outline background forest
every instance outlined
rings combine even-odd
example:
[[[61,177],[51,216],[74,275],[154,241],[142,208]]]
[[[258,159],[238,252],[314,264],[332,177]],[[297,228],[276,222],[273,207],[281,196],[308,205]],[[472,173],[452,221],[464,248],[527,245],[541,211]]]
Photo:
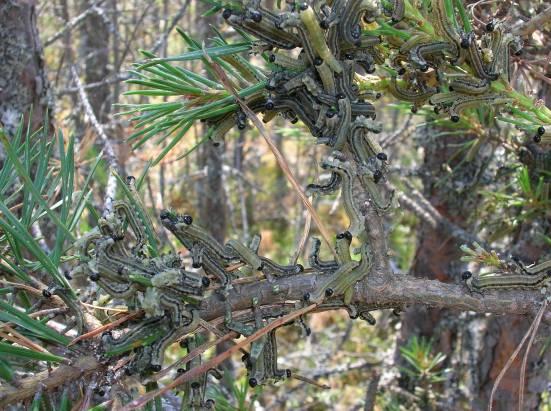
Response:
[[[298,197],[289,175],[303,188],[312,183],[326,184],[332,174],[320,167],[328,153],[304,123],[285,113],[264,124],[265,132],[239,115],[219,145],[209,119],[232,103],[239,110],[227,84],[263,92],[277,61],[245,32],[231,27],[226,11],[238,3],[209,0],[5,0],[0,2],[0,375],[0,409],[69,410],[143,409],[289,410],[424,410],[497,409],[551,410],[549,312],[541,290],[506,287],[504,291],[470,292],[462,275],[489,267],[524,270],[551,260],[551,5],[541,0],[498,1],[442,0],[458,26],[481,37],[495,26],[522,39],[522,51],[508,56],[508,73],[492,83],[492,91],[506,97],[504,108],[494,108],[495,100],[482,100],[456,119],[419,97],[392,85],[401,71],[391,58],[413,37],[434,34],[439,24],[429,18],[431,0],[380,1],[387,14],[361,24],[362,36],[380,37],[381,62],[363,68],[356,79],[360,93],[373,104],[381,131],[373,136],[386,156],[382,183],[393,209],[380,214],[382,241],[388,243],[388,268],[399,279],[388,287],[367,285],[364,311],[355,315],[343,304],[295,317],[293,325],[277,328],[277,365],[292,376],[274,384],[253,386],[239,351],[206,375],[207,385],[197,376],[154,398],[142,397],[172,383],[175,378],[238,345],[249,334],[222,327],[224,302],[211,299],[203,305],[204,316],[195,335],[167,347],[161,372],[151,374],[125,373],[131,351],[147,341],[106,354],[101,347],[104,336],[143,315],[136,307],[101,291],[103,286],[79,270],[78,247],[118,200],[129,202],[145,225],[148,239],[160,253],[180,253],[187,268],[193,263],[188,250],[160,223],[160,210],[189,214],[221,244],[234,239],[246,244],[261,236],[258,253],[282,265],[310,267],[311,243],[328,231],[333,239],[349,222],[341,192],[308,196],[323,223],[322,229]],[[285,315],[308,309],[301,297],[310,283],[288,280],[296,298],[279,301]],[[427,87],[441,87],[432,67],[426,74]],[[246,286],[263,277],[251,273],[235,283]],[[243,311],[247,313],[257,296],[251,285]],[[261,4],[270,11],[290,5],[269,0]],[[320,260],[331,260],[333,251],[322,242]],[[187,402],[200,391],[192,385],[200,379],[201,405]],[[196,350],[202,355],[186,364],[180,360]],[[453,80],[458,73],[443,70],[444,78]],[[405,7],[402,18],[394,18],[400,3]],[[288,167],[282,167],[275,154],[282,153]],[[522,340],[523,350],[512,356]],[[446,84],[441,92],[454,93]]]

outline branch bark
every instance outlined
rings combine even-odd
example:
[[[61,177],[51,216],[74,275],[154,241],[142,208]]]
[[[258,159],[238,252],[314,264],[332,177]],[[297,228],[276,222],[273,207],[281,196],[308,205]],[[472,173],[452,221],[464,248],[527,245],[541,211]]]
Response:
[[[387,282],[381,286],[380,278],[370,277],[356,285],[352,303],[357,305],[361,310],[373,310],[411,305],[423,305],[433,307],[498,314],[533,315],[541,308],[541,293],[517,290],[489,292],[485,295],[471,295],[464,285],[446,283],[390,273],[382,273]],[[301,300],[305,292],[313,292],[318,288],[324,274],[314,272],[295,276],[280,278],[271,283],[266,280],[243,285],[237,285],[229,293],[228,299],[234,311],[251,309],[251,296],[257,296],[260,306],[284,304],[290,300]],[[0,407],[29,398],[35,393],[41,383],[48,390],[54,389],[68,382],[85,376],[109,365],[88,356],[77,359],[74,365],[62,365],[49,373],[45,371],[33,377],[20,381],[17,387],[0,387]],[[214,292],[210,297],[204,300],[200,308],[200,317],[206,321],[216,320],[224,316],[225,308],[221,297]],[[277,284],[279,292],[273,292]],[[551,320],[548,311],[546,321]],[[320,306],[319,311],[328,309]]]
[[[96,371],[100,371],[103,365],[92,356],[84,356],[76,361],[73,365],[62,365],[51,371],[47,370],[36,374],[32,377],[22,380],[14,387],[5,387],[0,388],[0,407],[4,407],[9,404],[24,400],[32,397],[38,390],[52,390],[58,388],[66,383],[70,381],[75,381],[91,374]]]
[[[496,292],[489,292],[483,296],[470,293],[463,284],[444,283],[436,280],[429,280],[390,273],[386,273],[387,282],[383,285],[375,278],[369,277],[356,285],[352,301],[362,309],[373,309],[397,307],[412,305],[423,305],[432,307],[453,309],[461,311],[470,311],[499,314],[532,315],[538,311],[541,300],[541,293],[534,291],[511,290]],[[251,308],[251,296],[257,296],[260,305],[282,304],[290,300],[301,300],[306,292],[312,293],[319,288],[323,274],[317,273],[309,273],[301,275],[277,279],[275,282],[261,281],[235,287],[229,294],[229,300],[234,311]],[[208,321],[224,316],[224,307],[220,296],[213,294],[201,305],[201,317]],[[277,284],[278,293],[272,292]]]

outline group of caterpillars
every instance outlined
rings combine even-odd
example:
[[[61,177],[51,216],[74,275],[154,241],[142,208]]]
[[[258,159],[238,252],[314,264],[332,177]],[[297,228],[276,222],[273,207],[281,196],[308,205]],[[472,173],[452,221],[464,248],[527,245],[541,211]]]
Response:
[[[305,190],[312,195],[328,195],[340,188],[349,224],[346,230],[336,236],[334,261],[324,261],[319,258],[320,240],[314,239],[309,261],[312,271],[319,273],[320,285],[315,292],[304,295],[304,301],[328,307],[333,305],[346,308],[352,318],[360,317],[375,323],[368,310],[360,311],[351,303],[355,284],[370,272],[372,261],[361,208],[367,202],[380,214],[393,206],[392,193],[385,193],[380,183],[386,179],[389,159],[375,139],[382,127],[375,122],[375,108],[367,99],[378,97],[375,93],[360,92],[355,76],[359,72],[372,73],[377,65],[386,61],[377,47],[381,38],[362,34],[362,23],[369,24],[381,15],[381,8],[376,0],[335,0],[330,4],[287,3],[285,11],[278,13],[264,8],[258,0],[253,0],[223,11],[223,16],[229,24],[259,39],[258,49],[264,51],[273,70],[267,81],[266,89],[248,96],[245,102],[254,112],[263,112],[265,122],[280,114],[293,122],[300,119],[318,140],[331,149],[320,165],[331,174],[327,184],[310,184]],[[301,274],[305,269],[299,264],[284,266],[257,254],[261,238],[256,236],[248,246],[233,239],[222,245],[188,215],[179,215],[167,210],[161,212],[161,222],[190,252],[193,271],[184,270],[180,255],[151,256],[140,216],[126,201],[116,201],[110,213],[100,220],[98,229],[86,236],[79,244],[80,260],[77,270],[84,272],[113,298],[126,300],[145,311],[146,317],[117,339],[108,333],[102,337],[106,352],[138,343],[156,334],[161,336],[138,350],[128,368],[130,372],[160,371],[166,347],[198,326],[197,306],[207,289],[213,289],[223,302],[232,288],[234,279],[257,271],[272,283],[279,277]],[[414,103],[416,108],[430,100],[440,110],[447,110],[455,121],[461,110],[482,103],[495,104],[507,101],[491,90],[491,82],[503,72],[508,77],[509,49],[520,51],[520,44],[499,25],[494,25],[482,40],[483,46],[492,50],[493,59],[485,58],[472,33],[459,33],[444,17],[443,0],[433,0],[434,26],[442,40],[434,41],[421,34],[415,35],[400,47],[400,53],[393,61],[403,81],[393,76],[387,88],[399,98]],[[290,370],[278,370],[276,334],[274,330],[252,344],[250,353],[244,356],[251,387],[290,377]],[[436,71],[443,60],[456,64],[468,60],[473,74],[451,82],[452,92],[443,93],[419,80],[431,67]],[[233,320],[231,308],[226,308],[225,327],[248,336],[266,325],[268,315],[252,301],[252,317],[247,321]],[[209,121],[212,142],[218,145],[233,126],[245,127],[247,115],[238,111]],[[205,378],[186,385],[190,409],[211,409],[212,401],[204,399]],[[506,288],[517,288],[520,283],[534,287],[543,281],[538,268],[530,281],[514,279],[500,282]],[[470,276],[465,279],[470,288],[476,290],[491,288],[499,281]],[[404,16],[404,1],[396,0],[391,15],[393,22],[399,22]],[[358,240],[360,260],[352,259],[351,248],[354,237]],[[128,179],[129,188],[139,203],[133,179]],[[197,274],[201,267],[205,275]],[[194,344],[188,339],[188,349]],[[133,239],[135,246],[127,246]]]
[[[108,332],[102,338],[106,353],[145,340],[157,334],[160,337],[137,352],[134,360],[128,368],[129,372],[157,371],[161,369],[165,348],[177,339],[196,328],[199,320],[194,302],[202,297],[210,282],[208,277],[184,269],[180,255],[171,254],[153,257],[149,251],[147,238],[144,229],[144,222],[138,217],[145,215],[144,210],[136,210],[130,203],[141,207],[133,177],[127,177],[127,184],[133,198],[132,202],[122,201],[114,201],[111,211],[99,220],[98,227],[79,240],[77,244],[79,263],[73,271],[73,276],[79,272],[85,274],[113,298],[126,300],[128,305],[143,309],[147,318],[140,322],[121,337],[116,339]]]
[[[402,41],[392,59],[392,65],[398,75],[402,77],[400,81],[393,74],[388,84],[389,91],[400,100],[413,102],[412,112],[428,102],[433,105],[436,113],[447,112],[453,122],[458,122],[462,111],[471,108],[502,105],[513,101],[502,94],[492,89],[492,82],[501,78],[507,82],[511,80],[511,52],[517,56],[521,54],[523,43],[520,37],[509,32],[502,22],[491,22],[486,25],[486,33],[479,37],[473,32],[464,32],[451,22],[448,17],[445,0],[432,0],[427,15],[434,28],[437,38],[422,31],[413,31],[408,39]],[[395,8],[403,10],[403,0],[394,1]],[[403,12],[392,21],[399,22],[404,16]],[[455,67],[456,73],[448,77],[442,74],[453,72]]]

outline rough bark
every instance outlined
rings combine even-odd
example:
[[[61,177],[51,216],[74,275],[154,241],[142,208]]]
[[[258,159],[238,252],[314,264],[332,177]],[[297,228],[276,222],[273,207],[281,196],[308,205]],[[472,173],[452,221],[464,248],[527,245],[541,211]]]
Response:
[[[0,121],[9,134],[13,134],[19,122],[22,115],[27,115],[30,108],[33,108],[32,128],[35,129],[42,125],[45,113],[50,109],[49,85],[46,77],[41,45],[36,24],[36,1],[30,0],[5,0],[0,3],[0,66]]]
[[[465,400],[454,383],[466,377],[473,411],[486,409],[495,380],[501,370],[530,326],[530,318],[499,318],[480,316],[468,316],[460,319],[457,310],[432,308],[428,306],[416,306],[408,310],[403,317],[400,341],[404,345],[414,334],[435,340],[434,350],[448,355],[447,367],[451,367],[454,375],[445,386],[447,405],[452,409],[458,406],[458,401]],[[452,156],[456,149],[457,137],[431,139],[424,144],[425,161],[421,171],[423,178],[425,196],[438,211],[457,226],[465,228],[476,207],[477,199],[469,189],[458,191],[448,185],[436,187],[436,183],[448,173],[441,168]],[[414,276],[448,282],[457,281],[449,274],[462,272],[459,264],[461,242],[451,237],[447,230],[421,222],[418,233],[418,246],[411,272]],[[495,409],[508,409],[517,402],[521,362],[520,356],[513,364],[500,386],[494,405]],[[533,365],[538,361],[536,345],[531,352],[526,378],[525,409],[535,409],[539,400],[539,393],[543,392],[542,372],[534,369]],[[462,173],[461,181],[476,185],[475,176],[480,175],[483,165],[477,156],[472,162],[457,168],[452,164],[455,173]],[[529,253],[535,262],[542,250],[531,252],[524,246],[524,254]],[[464,136],[465,142],[473,136]],[[401,385],[408,386],[406,378]]]

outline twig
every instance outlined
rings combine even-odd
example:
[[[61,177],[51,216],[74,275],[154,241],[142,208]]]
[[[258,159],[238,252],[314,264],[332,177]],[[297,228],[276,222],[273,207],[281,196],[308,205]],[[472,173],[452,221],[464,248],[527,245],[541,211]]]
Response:
[[[380,141],[380,144],[383,149],[386,148],[394,143],[396,139],[404,137],[403,135],[406,131],[410,125],[413,115],[411,114],[410,113],[404,122],[401,128],[394,133],[394,134],[387,136]]]
[[[189,5],[190,0],[186,0],[185,4],[183,5],[173,18],[169,27],[168,28],[155,43],[151,50],[152,53],[157,53],[165,45],[169,35],[176,26],[180,20],[185,14]]]
[[[203,353],[210,348],[219,344],[226,341],[231,340],[238,337],[238,334],[232,331],[212,341],[208,341],[196,348],[190,352],[184,357],[178,360],[169,366],[149,378],[149,381],[157,381],[162,378],[166,375],[173,369],[181,365],[184,365]]]
[[[64,35],[67,31],[71,30],[77,26],[85,20],[88,16],[96,11],[96,7],[102,4],[105,0],[98,0],[82,13],[75,17],[65,24],[63,28],[50,37],[44,41],[43,45],[44,49],[52,44]]]
[[[79,359],[72,365],[62,365],[52,370],[48,370],[37,373],[31,377],[26,379],[20,380],[17,387],[13,387],[3,386],[0,392],[0,409],[11,403],[17,402],[31,397],[42,387],[46,390],[57,389],[68,381],[74,381],[79,380],[93,372],[97,371],[102,366],[93,356],[86,356]]]
[[[82,85],[81,83],[81,88],[75,87],[71,87],[59,90],[56,93],[57,96],[62,96],[67,94],[71,94],[78,93],[80,89],[87,91],[102,87],[106,85],[114,84],[123,81],[128,80],[131,76],[126,73],[120,73],[110,77],[108,77],[101,81],[86,84]]]
[[[534,328],[531,336],[527,346],[525,352],[522,363],[520,374],[519,399],[519,411],[523,411],[524,395],[526,368],[529,355],[531,349],[540,324],[544,313],[547,306],[547,300],[545,300],[539,312],[534,321]]]
[[[537,324],[539,327],[539,323],[547,305],[543,304],[535,319],[532,323],[528,330],[515,350],[512,354],[503,368],[500,372],[495,382],[491,392],[489,401],[488,406],[488,411],[492,411],[493,407],[493,402],[495,394],[500,383],[505,374],[517,356],[525,342],[531,335]]]
[[[366,392],[364,408],[364,411],[373,411],[374,409],[378,385],[381,375],[376,369],[371,374],[371,378],[368,385]]]
[[[446,218],[417,190],[410,188],[409,196],[405,193],[398,190],[394,191],[400,204],[420,218],[433,229],[438,229],[447,233],[453,237],[465,243],[469,243],[477,242],[486,248],[486,243],[482,240],[453,223]],[[389,183],[388,186],[394,188]]]
[[[113,170],[122,176],[122,171],[118,165],[113,145],[110,139],[106,134],[102,126],[98,121],[93,111],[74,66],[72,66],[71,69],[72,76],[79,91],[79,96],[85,111],[86,116],[100,138],[108,165]],[[113,173],[109,173],[104,202],[105,211],[111,210],[113,202],[115,198],[117,183],[116,177]]]
[[[85,334],[79,336],[72,340],[69,344],[69,346],[73,345],[80,341],[91,338],[106,331],[110,330],[123,323],[129,320],[137,317],[144,314],[143,310],[139,310],[141,311],[134,312],[119,319],[105,325],[101,327],[95,329]]]
[[[317,387],[323,389],[331,389],[330,385],[325,384],[321,384],[316,381],[313,379],[294,373],[292,373],[291,376],[292,378],[306,383]]]
[[[525,38],[530,37],[532,33],[540,28],[547,22],[551,19],[551,6],[546,8],[543,12],[536,14],[533,18],[526,22],[515,30],[516,34],[518,34]]]

